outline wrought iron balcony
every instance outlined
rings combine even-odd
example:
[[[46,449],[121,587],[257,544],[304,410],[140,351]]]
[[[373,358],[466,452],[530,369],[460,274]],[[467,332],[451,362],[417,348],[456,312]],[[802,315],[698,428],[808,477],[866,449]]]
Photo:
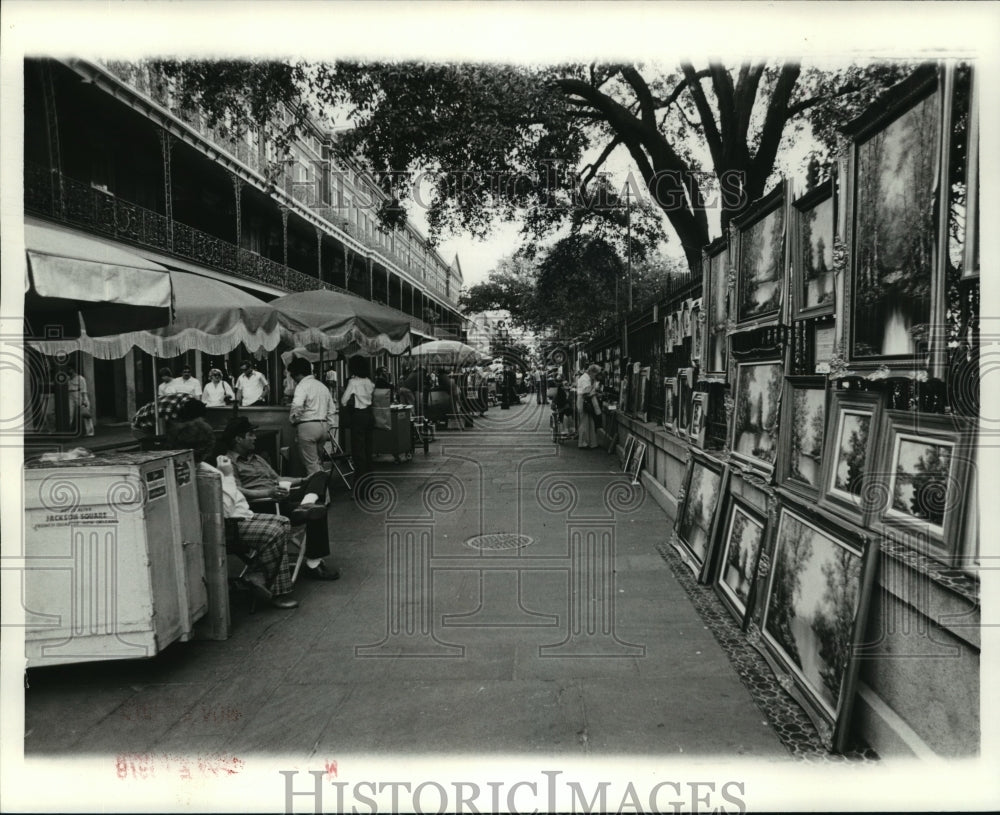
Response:
[[[72,179],[26,161],[24,176],[25,210],[125,242],[189,260],[240,277],[290,291],[305,291],[322,288],[355,295],[344,288],[276,262],[178,221],[171,222],[166,216],[119,198],[104,189]],[[431,327],[427,322],[388,305],[409,320],[414,328],[429,334]]]

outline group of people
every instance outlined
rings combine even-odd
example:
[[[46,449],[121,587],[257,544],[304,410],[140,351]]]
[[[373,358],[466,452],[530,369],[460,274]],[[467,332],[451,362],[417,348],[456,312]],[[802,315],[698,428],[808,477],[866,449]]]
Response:
[[[580,449],[592,449],[600,447],[597,431],[602,425],[603,414],[602,399],[604,373],[599,365],[592,364],[578,374],[575,383],[575,401],[568,389],[566,380],[560,373],[555,375],[555,386],[547,391],[546,398],[550,404],[557,429],[561,424],[564,428],[563,437],[576,438]]]
[[[267,403],[269,392],[269,384],[266,376],[261,372],[256,370],[252,362],[248,360],[241,364],[241,373],[233,383],[220,368],[214,367],[208,371],[208,381],[203,387],[200,381],[192,375],[192,371],[189,365],[183,366],[179,375],[175,376],[169,367],[161,367],[158,372],[159,384],[157,392],[158,398],[171,394],[186,394],[203,402],[208,407],[221,407],[230,406],[236,403],[244,407]]]

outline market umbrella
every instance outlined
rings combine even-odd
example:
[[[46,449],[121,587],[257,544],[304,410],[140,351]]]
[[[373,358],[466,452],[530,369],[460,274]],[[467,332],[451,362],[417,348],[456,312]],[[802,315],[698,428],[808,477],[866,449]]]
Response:
[[[480,355],[476,349],[455,340],[436,340],[417,346],[411,350],[411,356],[421,363],[428,365],[437,365],[457,367],[476,363]]]
[[[344,293],[324,289],[294,293],[278,298],[270,304],[277,312],[285,337],[295,345],[312,350],[339,351],[346,355],[358,354],[370,356],[382,351],[398,355],[410,346],[410,318],[390,308]]]
[[[172,281],[174,296],[174,312],[172,321],[166,327],[121,333],[114,336],[94,337],[86,330],[78,339],[29,341],[31,345],[42,352],[51,355],[81,350],[99,359],[120,359],[134,347],[157,357],[172,358],[192,349],[215,355],[225,354],[243,344],[249,352],[270,351],[277,347],[282,337],[277,313],[271,305],[233,286],[218,280],[183,271],[171,271],[168,278]]]
[[[91,336],[114,334],[127,330],[166,325],[170,319],[171,297],[171,279],[166,267],[148,260],[117,245],[78,231],[30,218],[25,221],[24,233],[26,254],[24,309],[27,334],[37,332],[42,325],[48,331],[57,326],[61,337],[79,337],[84,331]]]

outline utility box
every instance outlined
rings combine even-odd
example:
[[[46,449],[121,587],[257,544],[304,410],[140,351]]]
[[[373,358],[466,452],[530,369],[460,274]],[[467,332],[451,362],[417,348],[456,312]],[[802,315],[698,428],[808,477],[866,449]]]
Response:
[[[207,605],[203,555],[194,466],[190,450],[103,454],[92,458],[60,462],[25,462],[24,590],[26,655],[29,667],[104,660],[151,657],[176,640],[190,639],[195,621],[205,614]]]

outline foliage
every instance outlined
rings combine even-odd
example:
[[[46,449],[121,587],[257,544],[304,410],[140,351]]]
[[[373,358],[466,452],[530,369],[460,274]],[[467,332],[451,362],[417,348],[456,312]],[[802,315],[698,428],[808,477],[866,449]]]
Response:
[[[796,602],[801,593],[801,577],[813,553],[813,531],[793,518],[786,515],[783,521],[782,534],[778,542],[770,600],[768,608],[766,626],[792,660],[801,668],[802,662],[792,629],[792,623],[796,616]]]
[[[155,62],[184,102],[201,107],[211,120],[233,128],[262,127],[275,134],[279,148],[286,147],[310,117],[327,126],[333,111],[344,114],[353,127],[338,138],[336,149],[371,172],[387,194],[379,212],[387,224],[400,223],[416,189],[412,173],[428,171],[432,194],[427,206],[432,238],[446,229],[486,235],[495,216],[508,220],[525,211],[529,227],[543,233],[567,219],[621,225],[622,208],[601,194],[604,165],[619,146],[629,153],[639,187],[663,215],[680,242],[692,271],[699,268],[701,248],[710,241],[706,208],[719,206],[724,224],[763,194],[775,170],[780,146],[803,130],[812,129],[828,150],[836,144],[835,128],[869,103],[879,91],[898,80],[909,67],[902,64],[853,65],[829,70],[805,68],[793,61],[777,64],[750,61],[733,68],[714,62],[696,69],[690,62],[674,67],[627,64],[527,66],[390,62],[321,64],[213,61]],[[636,241],[649,244],[646,226],[637,222]]]
[[[834,548],[832,559],[823,563],[821,568],[825,585],[822,603],[816,611],[811,626],[817,638],[819,655],[823,663],[819,670],[820,677],[833,702],[839,699],[841,685],[850,657],[858,589],[860,578],[860,559],[849,551],[831,543]]]

